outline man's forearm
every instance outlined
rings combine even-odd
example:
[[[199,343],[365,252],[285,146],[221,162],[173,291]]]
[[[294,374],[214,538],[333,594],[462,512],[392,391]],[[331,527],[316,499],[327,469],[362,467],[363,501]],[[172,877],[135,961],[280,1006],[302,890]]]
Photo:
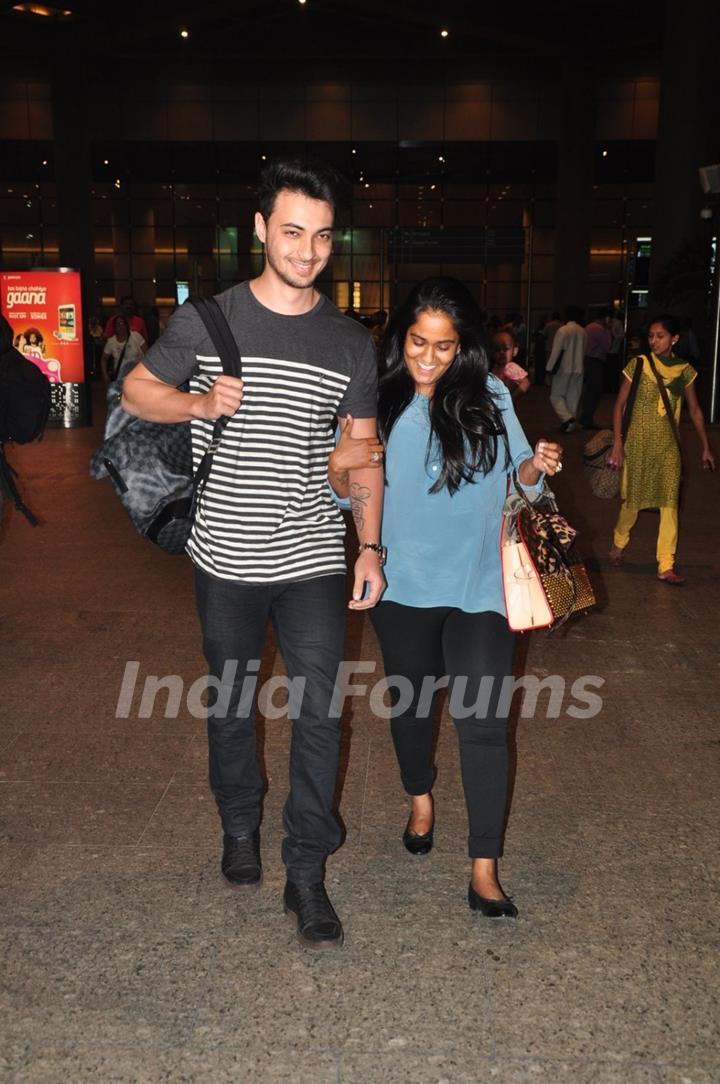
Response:
[[[349,494],[353,519],[359,542],[379,543],[382,512],[384,479],[382,471],[375,468],[363,468],[349,471]]]
[[[185,422],[197,417],[195,410],[199,397],[190,393],[181,391],[160,381],[137,378],[133,381],[131,372],[124,382],[122,397],[122,407],[129,414],[140,417],[148,421],[163,423]]]

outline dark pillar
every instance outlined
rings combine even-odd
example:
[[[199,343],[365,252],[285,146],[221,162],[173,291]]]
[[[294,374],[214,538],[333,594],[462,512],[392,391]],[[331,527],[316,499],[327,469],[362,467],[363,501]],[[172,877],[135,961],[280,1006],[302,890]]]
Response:
[[[717,120],[717,104],[720,91],[720,64],[718,60],[718,43],[720,39],[720,6],[716,0],[667,0],[656,159],[656,188],[651,275],[653,292],[651,301],[693,318],[701,333],[706,330],[707,282],[703,273],[708,271],[710,234],[717,231],[717,215],[714,229],[699,217],[706,200],[701,191],[698,174],[699,167],[720,161],[720,131]],[[681,266],[676,256],[679,252],[685,254]],[[688,269],[695,281],[688,281]]]
[[[64,54],[61,63],[55,66],[52,82],[55,170],[58,212],[60,265],[79,269],[82,273],[85,334],[87,334],[87,317],[96,310],[97,301],[95,281],[91,147],[87,107],[89,91],[83,62]]]
[[[568,304],[587,305],[591,234],[591,213],[596,112],[593,70],[583,57],[582,48],[571,50],[579,58],[565,61],[563,72],[563,94],[564,102],[563,125],[559,150],[556,221],[556,250],[554,292],[556,306],[561,309]]]

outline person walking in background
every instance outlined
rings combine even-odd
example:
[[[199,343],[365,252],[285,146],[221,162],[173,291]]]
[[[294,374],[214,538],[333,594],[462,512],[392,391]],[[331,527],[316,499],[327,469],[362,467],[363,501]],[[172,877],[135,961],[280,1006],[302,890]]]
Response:
[[[612,565],[620,566],[640,509],[659,508],[660,516],[656,553],[659,579],[671,586],[680,586],[686,581],[674,569],[678,535],[678,507],[681,472],[681,457],[672,422],[668,417],[658,381],[646,356],[638,356],[631,359],[622,373],[625,379],[617,398],[613,415],[614,443],[607,464],[623,471],[621,490],[622,506],[615,527],[609,558]],[[701,443],[703,465],[714,470],[715,460],[708,443],[703,417],[693,384],[698,374],[694,367],[673,353],[679,337],[677,323],[672,316],[659,316],[650,323],[648,340],[655,369],[665,389],[675,424],[679,423],[683,399],[687,402],[690,416]],[[637,365],[642,367],[625,444],[622,440],[622,420]]]
[[[491,353],[492,357],[492,373],[505,384],[514,399],[523,394],[529,389],[530,383],[527,371],[518,364],[516,360],[519,352],[519,347],[512,334],[506,330],[502,330],[495,333],[492,339]]]
[[[387,549],[387,591],[370,616],[381,645],[386,675],[401,675],[413,690],[413,700],[391,719],[391,728],[403,786],[411,801],[411,812],[402,838],[407,851],[416,856],[427,854],[433,846],[434,808],[431,790],[434,782],[432,696],[423,705],[421,693],[429,676],[437,687],[462,688],[462,702],[478,707],[455,718],[460,747],[462,778],[469,818],[468,848],[472,863],[468,897],[469,908],[491,918],[514,918],[518,910],[499,885],[497,861],[502,849],[508,777],[507,706],[500,695],[504,679],[511,674],[516,635],[508,629],[504,600],[499,543],[503,501],[514,469],[531,499],[541,491],[544,476],[561,470],[561,447],[542,438],[532,450],[523,434],[506,387],[490,373],[481,340],[480,312],[466,286],[453,278],[433,278],[417,284],[393,316],[382,344],[384,368],[379,397],[379,428],[386,448],[387,478],[382,540]],[[478,705],[489,680],[488,703]]]
[[[147,348],[147,344],[140,333],[129,328],[127,319],[122,314],[113,318],[113,330],[105,345],[100,364],[103,379],[106,383],[123,378],[138,362],[143,360]]]
[[[586,429],[599,429],[594,420],[595,412],[602,396],[604,380],[604,370],[608,354],[612,344],[612,335],[609,329],[610,310],[603,308],[585,326],[586,339],[583,366],[583,383],[582,410],[580,420],[582,427]]]
[[[565,309],[566,322],[556,331],[546,371],[552,374],[550,401],[561,422],[560,432],[569,432],[577,428],[577,414],[582,392],[586,336],[582,326],[583,312],[579,307],[570,305]]]
[[[136,302],[130,294],[121,298],[120,303],[120,311],[117,315],[124,316],[131,331],[137,331],[142,337],[147,344],[149,341],[149,337],[145,321],[138,313]],[[107,340],[114,334],[114,323],[115,316],[110,316],[107,321],[104,330],[104,334]]]

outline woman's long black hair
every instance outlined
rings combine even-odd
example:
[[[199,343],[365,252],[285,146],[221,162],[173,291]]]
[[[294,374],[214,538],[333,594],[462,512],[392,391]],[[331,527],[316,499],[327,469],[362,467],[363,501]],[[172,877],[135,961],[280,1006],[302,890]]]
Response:
[[[450,319],[460,340],[458,354],[437,383],[429,403],[431,430],[428,453],[434,437],[440,445],[443,470],[428,492],[434,493],[446,486],[452,496],[463,482],[472,482],[477,473],[487,473],[494,466],[498,452],[498,437],[506,435],[502,415],[487,386],[488,360],[482,341],[482,320],[478,305],[466,287],[457,279],[437,276],[418,283],[393,315],[381,344],[381,372],[378,419],[381,438],[387,446],[393,426],[414,397],[415,384],[404,362],[404,349],[407,332],[424,311],[443,313]],[[508,460],[507,441],[505,441],[506,467]]]

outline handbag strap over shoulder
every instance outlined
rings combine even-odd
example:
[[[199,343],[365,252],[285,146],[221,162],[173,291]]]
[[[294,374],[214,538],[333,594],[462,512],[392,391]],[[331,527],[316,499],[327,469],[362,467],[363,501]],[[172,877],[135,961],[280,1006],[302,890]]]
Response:
[[[221,361],[223,374],[240,378],[242,374],[242,361],[238,345],[226,318],[215,298],[192,297],[187,300],[197,311],[203,322]],[[221,442],[222,435],[231,417],[226,415],[215,420],[211,440],[194,474],[193,483],[196,499],[206,484],[211,471],[214,455]]]
[[[630,389],[623,414],[622,419],[621,435],[623,443],[625,442],[628,432],[632,417],[633,410],[642,373],[643,367],[644,356],[641,356],[636,359],[636,364],[631,383]]]
[[[658,372],[651,355],[647,356],[650,367],[657,383],[664,406],[678,449],[682,467],[683,456],[680,435],[664,382]]]

